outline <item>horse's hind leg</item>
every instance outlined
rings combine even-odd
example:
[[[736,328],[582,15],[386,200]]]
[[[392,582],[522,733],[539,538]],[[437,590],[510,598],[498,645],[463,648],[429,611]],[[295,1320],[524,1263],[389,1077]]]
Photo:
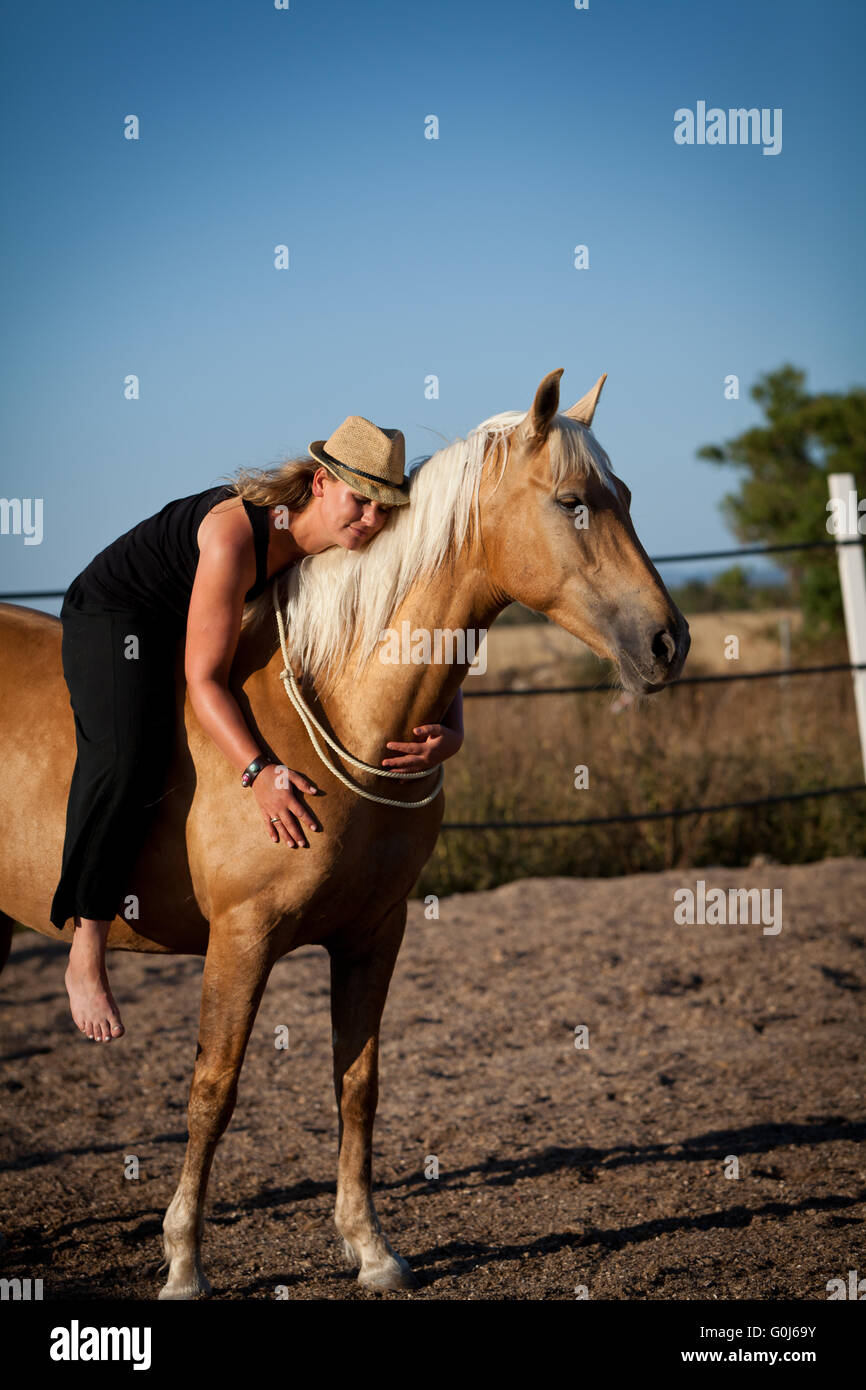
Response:
[[[238,1079],[251,1030],[273,961],[266,943],[251,942],[237,919],[211,925],[211,937],[204,967],[198,1049],[188,1108],[189,1139],[181,1178],[163,1223],[165,1257],[170,1264],[167,1282],[159,1295],[159,1299],[188,1299],[212,1292],[201,1266],[201,1240],[207,1183],[216,1147],[230,1119],[236,1100]]]
[[[356,945],[331,946],[331,1008],[333,1032],[335,1088],[339,1113],[339,1155],[335,1224],[345,1243],[346,1254],[352,1263],[361,1265],[358,1282],[372,1289],[393,1290],[417,1287],[417,1282],[406,1261],[392,1250],[380,1227],[372,1199],[372,1137],[378,1094],[378,1042],[381,1017],[405,926],[406,908],[405,900],[378,926],[374,936]]]

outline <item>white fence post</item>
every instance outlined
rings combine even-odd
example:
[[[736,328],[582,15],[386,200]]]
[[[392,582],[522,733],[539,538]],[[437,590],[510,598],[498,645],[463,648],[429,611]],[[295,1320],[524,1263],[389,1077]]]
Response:
[[[866,664],[866,572],[862,545],[838,545],[837,555],[850,663],[855,664]],[[829,476],[829,491],[831,500],[837,504],[829,510],[828,529],[834,513],[836,518],[832,530],[838,541],[860,539],[858,521],[861,516],[866,524],[866,512],[859,512],[854,478],[852,474],[834,474]],[[865,782],[866,778],[866,670],[856,670],[852,673]]]

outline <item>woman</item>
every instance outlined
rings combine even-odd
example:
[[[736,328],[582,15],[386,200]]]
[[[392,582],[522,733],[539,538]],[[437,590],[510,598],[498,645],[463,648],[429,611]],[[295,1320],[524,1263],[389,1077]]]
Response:
[[[125,883],[143,842],[153,805],[160,797],[175,735],[175,644],[184,639],[186,688],[201,726],[238,770],[243,787],[252,787],[267,835],[277,844],[308,848],[304,827],[321,829],[297,793],[317,794],[312,780],[289,768],[284,778],[249,730],[228,683],[245,607],[282,571],[304,557],[337,545],[353,550],[369,543],[385,524],[392,508],[410,502],[403,435],[399,430],[382,430],[361,416],[349,416],[328,439],[310,443],[310,458],[292,460],[272,470],[240,470],[234,482],[175,500],[106,547],[73,581],[62,602],[62,660],[74,714],[78,755],[70,788],[61,876],[52,904],[51,922],[61,929],[73,917],[73,937],[65,979],[73,1019],[89,1039],[107,1042],[125,1032],[105,969],[105,943],[111,921],[121,910]],[[383,765],[408,770],[434,767],[459,750],[463,736],[460,692],[440,724],[415,727],[420,743],[387,743],[401,755],[383,759]]]

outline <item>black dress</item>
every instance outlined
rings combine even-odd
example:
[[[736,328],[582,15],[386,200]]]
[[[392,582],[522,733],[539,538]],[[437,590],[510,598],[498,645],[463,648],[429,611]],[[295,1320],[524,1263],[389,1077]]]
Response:
[[[61,874],[49,918],[60,929],[72,915],[109,921],[122,912],[129,874],[140,851],[152,811],[164,790],[164,780],[173,745],[176,718],[174,676],[178,645],[183,642],[198,557],[197,530],[206,513],[233,491],[223,485],[173,501],[107,546],[72,582],[61,605],[63,673],[70,691],[78,753],[69,793]],[[268,508],[242,499],[253,530],[256,561],[255,583],[245,596],[247,602],[262,592],[267,584]]]

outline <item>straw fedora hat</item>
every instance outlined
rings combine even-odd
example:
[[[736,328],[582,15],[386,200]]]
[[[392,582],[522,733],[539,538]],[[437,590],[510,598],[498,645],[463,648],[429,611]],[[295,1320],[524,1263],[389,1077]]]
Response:
[[[352,415],[347,417],[327,440],[315,440],[308,445],[310,454],[334,475],[371,500],[397,506],[409,504],[409,480],[405,476],[405,441],[402,432],[396,429],[381,429],[364,417]]]

